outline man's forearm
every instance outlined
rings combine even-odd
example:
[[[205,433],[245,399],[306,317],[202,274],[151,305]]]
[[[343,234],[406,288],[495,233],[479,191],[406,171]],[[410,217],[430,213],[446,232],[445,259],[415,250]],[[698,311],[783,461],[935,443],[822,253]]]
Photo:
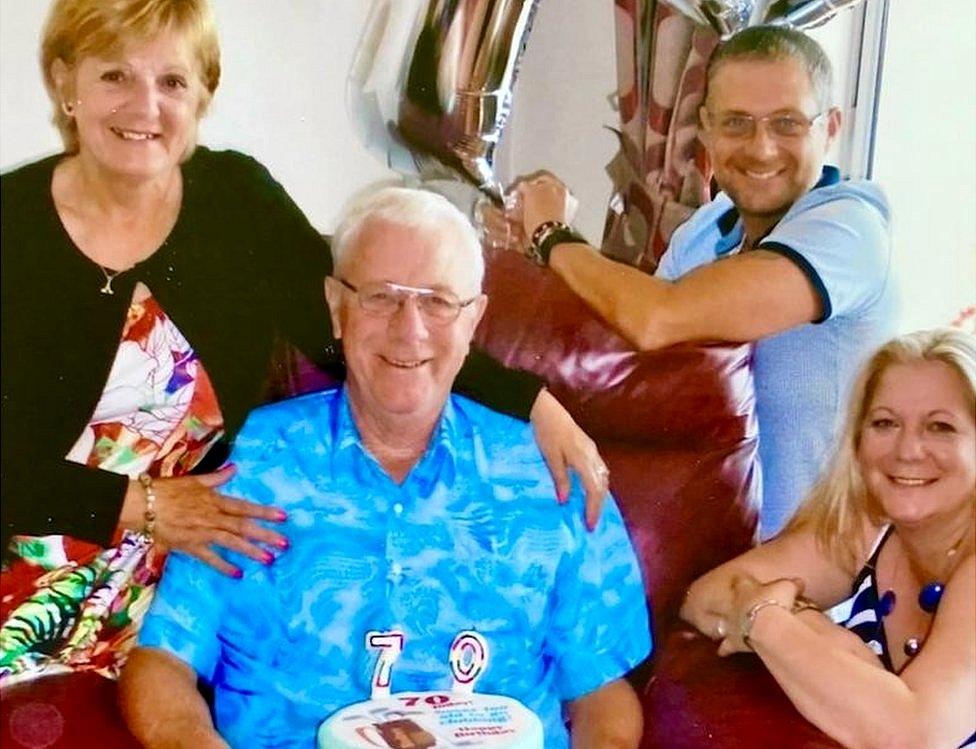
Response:
[[[608,259],[584,244],[560,244],[552,252],[549,265],[586,304],[639,350],[650,350],[664,347],[673,343],[664,328],[670,283],[629,266]]]
[[[129,729],[144,746],[154,749],[224,748],[228,746],[215,731],[207,705],[196,686],[196,677],[192,669],[168,653],[151,648],[136,648],[130,655],[119,682],[120,706]]]
[[[823,310],[819,294],[794,261],[780,254],[760,249],[701,266],[673,281],[649,275],[633,267],[612,261],[583,244],[560,244],[551,253],[550,266],[591,308],[640,350],[654,350],[682,342],[719,340],[744,342],[756,340],[820,318]]]
[[[618,679],[572,702],[570,708],[572,749],[636,749],[640,741],[643,727],[643,720],[639,700],[627,680]]]

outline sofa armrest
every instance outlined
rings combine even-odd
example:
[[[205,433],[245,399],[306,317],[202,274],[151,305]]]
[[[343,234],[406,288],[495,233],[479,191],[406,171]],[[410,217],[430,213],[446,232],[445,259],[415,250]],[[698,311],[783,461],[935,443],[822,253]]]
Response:
[[[489,254],[484,287],[489,299],[487,311],[474,339],[487,353],[508,366],[528,370],[544,378],[553,392],[593,438],[709,449],[755,438],[757,431],[750,345],[678,345],[657,351],[639,352],[593,312],[556,274],[531,262],[517,253],[506,251]]]
[[[140,744],[127,730],[117,705],[117,684],[90,671],[50,676],[4,687],[0,693],[0,745],[7,747],[45,748],[110,747],[114,749],[138,749]]]

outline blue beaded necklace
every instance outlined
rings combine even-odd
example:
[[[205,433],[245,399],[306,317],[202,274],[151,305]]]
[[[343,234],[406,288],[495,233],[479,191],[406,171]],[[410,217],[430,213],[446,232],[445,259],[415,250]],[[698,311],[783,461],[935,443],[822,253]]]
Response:
[[[935,614],[944,592],[944,583],[937,581],[933,581],[922,587],[918,595],[917,601],[920,608],[928,614]],[[877,613],[880,619],[889,616],[895,607],[896,599],[895,591],[888,589],[879,600]],[[921,643],[919,637],[911,636],[905,639],[903,646],[903,651],[907,657],[914,657],[920,651]]]
[[[921,588],[916,601],[923,612],[934,615],[941,601],[945,588],[944,583],[937,580],[928,583]],[[888,589],[878,601],[877,611],[879,622],[893,612],[896,602],[896,595],[893,589]],[[921,638],[914,636],[910,636],[903,642],[903,652],[907,657],[912,658],[919,652],[922,642]],[[950,560],[957,552],[961,541],[947,551],[946,555]]]

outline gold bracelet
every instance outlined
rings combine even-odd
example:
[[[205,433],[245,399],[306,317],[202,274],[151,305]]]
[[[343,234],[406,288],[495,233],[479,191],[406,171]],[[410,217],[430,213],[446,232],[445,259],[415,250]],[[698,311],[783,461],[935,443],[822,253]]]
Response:
[[[813,610],[817,612],[821,612],[821,608],[812,601],[804,597],[797,597],[793,603],[792,612],[794,615],[807,610]]]
[[[749,649],[754,649],[751,644],[749,637],[756,617],[761,610],[769,606],[777,606],[786,610],[786,607],[779,601],[775,599],[765,599],[753,605],[743,618],[740,629],[743,642]]]
[[[154,533],[156,515],[155,509],[156,497],[153,487],[153,478],[147,473],[144,472],[138,475],[138,480],[144,491],[146,496],[146,508],[144,512],[145,525],[142,532],[151,541]]]

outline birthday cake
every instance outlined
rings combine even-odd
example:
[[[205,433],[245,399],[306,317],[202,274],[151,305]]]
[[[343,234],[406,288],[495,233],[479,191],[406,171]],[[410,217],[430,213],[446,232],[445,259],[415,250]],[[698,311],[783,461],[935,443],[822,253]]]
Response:
[[[402,649],[404,639],[401,632],[369,632],[366,645],[380,650],[380,658],[374,670],[371,699],[342,708],[324,722],[318,731],[318,746],[322,749],[446,749],[453,747],[496,749],[543,749],[543,731],[540,719],[517,700],[505,696],[473,693],[474,683],[487,666],[488,654],[487,644],[479,634],[469,631],[460,633],[451,645],[450,662],[454,683],[450,691],[402,692],[391,694],[389,688],[392,665]]]
[[[502,696],[481,694],[468,696],[433,692],[402,692],[385,699],[365,701],[343,708],[328,719],[318,733],[319,747],[326,749],[387,749],[424,749],[456,747],[482,747],[494,749],[543,749],[543,731],[539,719],[518,701]]]

